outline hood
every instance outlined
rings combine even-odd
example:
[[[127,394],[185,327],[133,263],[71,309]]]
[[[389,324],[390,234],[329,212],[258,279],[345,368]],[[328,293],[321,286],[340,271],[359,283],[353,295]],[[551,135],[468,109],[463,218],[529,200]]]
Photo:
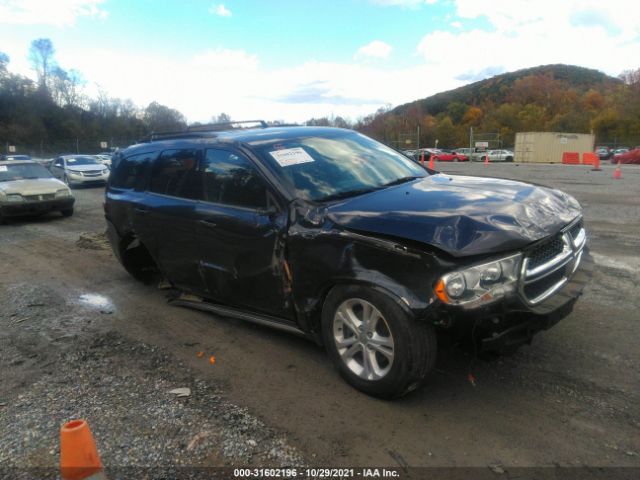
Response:
[[[54,178],[41,178],[39,179],[34,179],[16,180],[4,182],[0,182],[0,191],[6,194],[36,195],[54,193],[58,190],[65,188],[68,188],[64,183]]]
[[[75,165],[71,164],[73,165],[67,165],[66,169],[68,170],[75,171],[83,172],[88,171],[98,171],[105,170],[108,168],[102,164],[82,165]]]
[[[581,214],[581,207],[574,198],[560,191],[515,181],[491,178],[460,176],[448,176],[437,174],[394,187],[376,191],[328,206],[327,217],[335,223],[350,230],[403,238],[431,245],[457,257],[515,250],[557,232]]]

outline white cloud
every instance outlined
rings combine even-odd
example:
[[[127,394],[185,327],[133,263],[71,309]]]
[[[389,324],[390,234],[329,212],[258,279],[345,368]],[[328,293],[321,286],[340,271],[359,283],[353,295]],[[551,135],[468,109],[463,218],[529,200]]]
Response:
[[[383,6],[398,6],[408,8],[415,8],[423,4],[434,4],[439,0],[370,0],[375,4]]]
[[[0,24],[31,25],[43,24],[47,25],[62,26],[74,24],[77,18],[82,16],[104,18],[108,16],[108,12],[100,7],[104,0],[0,0]]]
[[[212,4],[209,9],[209,13],[220,16],[224,17],[228,17],[232,16],[232,12],[223,5],[225,4]]]
[[[498,66],[507,71],[544,64],[557,63],[573,64],[597,69],[615,75],[628,68],[637,68],[636,59],[640,57],[640,25],[637,21],[637,15],[630,14],[627,0],[609,0],[606,4],[593,0],[570,0],[559,2],[555,0],[494,0],[489,8],[475,0],[455,0],[457,17],[472,20],[484,17],[492,27],[488,30],[437,30],[424,36],[416,49],[427,64],[446,72],[454,78],[466,76],[471,72],[488,71]],[[640,13],[640,7],[632,6],[636,13]],[[465,61],[451,62],[451,58]]]
[[[388,58],[393,48],[388,44],[379,40],[375,40],[358,49],[356,53],[356,58],[364,58],[364,57],[385,59]]]
[[[98,84],[113,97],[130,98],[143,107],[154,100],[182,111],[190,121],[207,121],[215,114],[226,112],[235,119],[262,118],[269,120],[279,119],[291,122],[301,122],[313,117],[337,115],[354,119],[371,113],[387,103],[396,104],[407,102],[450,88],[447,78],[431,75],[428,67],[418,65],[407,69],[385,69],[366,64],[310,61],[284,68],[270,69],[261,64],[257,55],[242,50],[216,49],[197,52],[186,58],[166,57],[157,52],[126,53],[121,51],[79,47],[72,51],[60,50],[57,56],[61,65],[72,65],[81,71],[87,80],[89,93],[96,93]],[[118,65],[117,69],[105,68],[105,65]],[[456,87],[462,81],[454,81]]]
[[[458,21],[454,21],[450,23],[451,26],[455,28],[460,29],[462,28],[462,23]]]

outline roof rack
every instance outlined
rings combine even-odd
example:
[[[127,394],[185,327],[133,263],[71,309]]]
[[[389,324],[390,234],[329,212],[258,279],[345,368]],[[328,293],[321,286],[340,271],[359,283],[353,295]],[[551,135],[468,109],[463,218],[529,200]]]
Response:
[[[179,131],[152,132],[139,140],[140,143],[152,142],[158,140],[164,140],[182,138],[200,138],[206,136],[203,134],[210,132],[222,131],[236,129],[236,125],[249,124],[259,124],[259,128],[267,128],[268,124],[262,120],[247,120],[245,121],[235,121],[223,122],[200,125],[188,126],[185,130]]]

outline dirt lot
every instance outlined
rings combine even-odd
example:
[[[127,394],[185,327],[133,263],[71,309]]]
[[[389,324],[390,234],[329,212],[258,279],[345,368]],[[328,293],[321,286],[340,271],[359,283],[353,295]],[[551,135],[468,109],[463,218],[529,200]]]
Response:
[[[571,316],[511,357],[492,361],[474,360],[469,353],[452,347],[441,351],[436,370],[426,387],[398,401],[384,402],[362,395],[345,384],[330,365],[321,349],[309,342],[284,333],[167,304],[164,290],[139,284],[127,275],[101,240],[103,188],[76,189],[76,214],[66,220],[55,213],[41,218],[15,221],[0,228],[0,372],[0,466],[55,466],[58,461],[57,435],[61,422],[78,417],[89,419],[106,465],[283,465],[292,464],[370,466],[481,466],[497,470],[520,466],[640,466],[640,294],[640,166],[623,166],[623,180],[612,180],[613,167],[606,165],[603,172],[591,172],[589,167],[553,165],[529,166],[513,164],[439,164],[444,172],[508,177],[550,185],[572,193],[582,203],[596,268],[592,282]],[[178,397],[169,391],[182,386],[192,389],[189,397]]]

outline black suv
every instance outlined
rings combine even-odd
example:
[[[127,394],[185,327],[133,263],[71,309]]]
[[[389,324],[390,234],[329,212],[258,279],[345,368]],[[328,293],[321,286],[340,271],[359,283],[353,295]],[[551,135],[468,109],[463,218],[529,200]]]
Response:
[[[449,332],[469,337],[484,350],[507,351],[529,341],[536,332],[549,327],[570,312],[585,283],[589,269],[580,206],[574,198],[558,190],[508,180],[445,175],[423,168],[403,155],[359,133],[343,129],[306,127],[262,127],[256,128],[211,127],[207,130],[153,135],[117,155],[107,189],[105,208],[109,238],[115,253],[127,271],[145,282],[161,277],[176,288],[175,303],[260,323],[303,335],[323,344],[345,380],[360,390],[381,397],[396,397],[418,387],[433,367],[437,351],[436,332]]]

